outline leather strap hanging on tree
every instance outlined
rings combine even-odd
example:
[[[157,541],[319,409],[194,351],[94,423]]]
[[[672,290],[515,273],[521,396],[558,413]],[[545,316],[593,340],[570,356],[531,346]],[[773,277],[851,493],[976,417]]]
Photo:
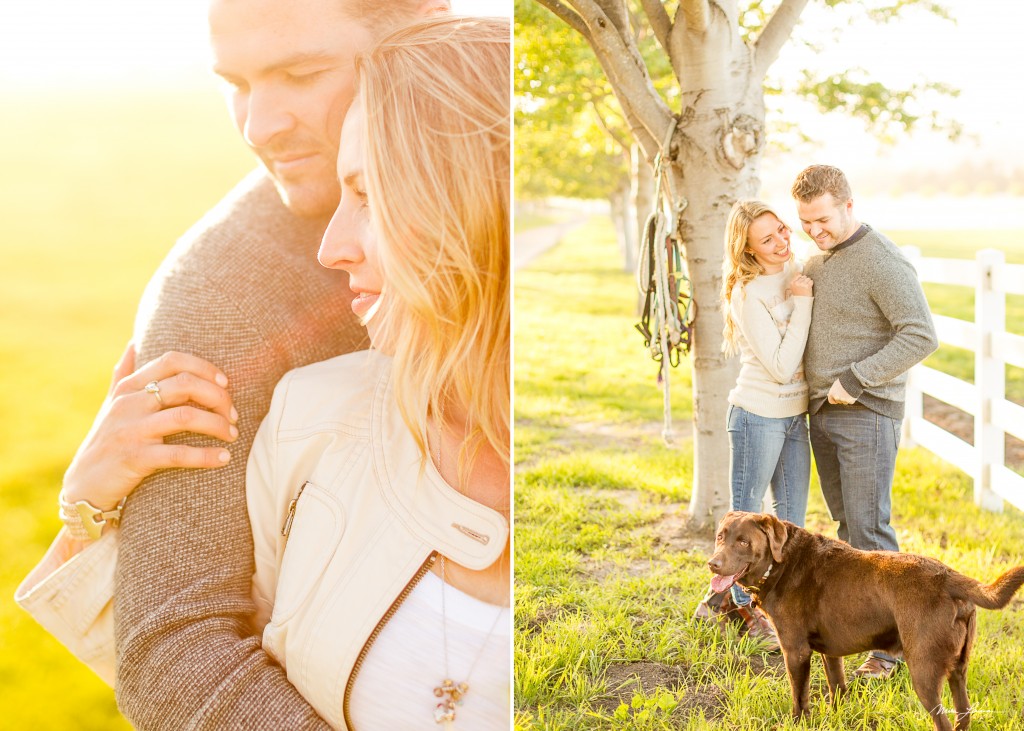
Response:
[[[667,364],[676,367],[689,350],[692,342],[692,301],[693,289],[685,268],[681,242],[676,235],[679,218],[685,208],[685,202],[677,209],[672,205],[671,182],[664,167],[664,160],[678,121],[674,119],[654,162],[655,185],[653,210],[646,220],[640,244],[637,274],[638,286],[645,299],[640,321],[636,326],[655,361],[659,363],[658,382],[662,385],[664,420],[662,436],[666,443],[671,444],[673,436],[671,424],[670,390]],[[662,183],[664,179],[670,193],[667,205],[662,201]],[[665,214],[666,207],[673,212],[670,217]]]

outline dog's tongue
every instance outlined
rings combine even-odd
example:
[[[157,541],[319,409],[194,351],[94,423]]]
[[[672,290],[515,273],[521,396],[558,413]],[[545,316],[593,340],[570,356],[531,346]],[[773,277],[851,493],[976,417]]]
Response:
[[[722,593],[731,587],[735,581],[736,575],[731,575],[725,576],[714,574],[711,580],[711,589],[716,593]]]

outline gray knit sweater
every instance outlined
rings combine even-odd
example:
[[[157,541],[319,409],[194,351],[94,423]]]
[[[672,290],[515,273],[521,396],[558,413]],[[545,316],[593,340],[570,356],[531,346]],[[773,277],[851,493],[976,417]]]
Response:
[[[928,305],[915,270],[891,240],[864,224],[850,239],[831,250],[811,257],[804,271],[815,283],[812,317],[804,359],[805,374],[809,385],[809,412],[815,414],[827,400],[827,394],[837,377],[851,397],[876,412],[898,420],[903,417],[907,371],[937,349],[938,342]]]
[[[253,545],[245,498],[245,463],[256,430],[267,411],[275,383],[290,369],[367,346],[365,334],[352,313],[346,273],[322,269],[315,257],[326,222],[302,220],[289,213],[266,175],[253,173],[178,242],[148,286],[138,313],[135,337],[139,365],[171,349],[197,354],[224,369],[239,417],[240,438],[231,447],[232,459],[228,467],[215,470],[166,470],[148,479],[128,498],[121,529],[115,600],[118,703],[123,713],[140,729],[327,729],[326,725],[288,681],[283,670],[268,658],[250,627]],[[214,443],[193,436],[190,443]]]

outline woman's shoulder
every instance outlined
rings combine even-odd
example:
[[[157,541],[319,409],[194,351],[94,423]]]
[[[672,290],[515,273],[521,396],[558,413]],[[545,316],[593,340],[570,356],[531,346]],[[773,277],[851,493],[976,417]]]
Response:
[[[295,369],[286,373],[275,389],[272,408],[280,411],[280,427],[286,429],[292,427],[311,428],[322,422],[357,424],[368,420],[375,394],[380,386],[386,383],[390,374],[391,358],[373,349],[346,354]]]
[[[741,296],[758,300],[775,297],[779,292],[784,291],[786,285],[794,275],[791,261],[785,264],[781,271],[770,274],[760,274],[745,283],[737,283],[732,292],[732,297],[734,302]]]

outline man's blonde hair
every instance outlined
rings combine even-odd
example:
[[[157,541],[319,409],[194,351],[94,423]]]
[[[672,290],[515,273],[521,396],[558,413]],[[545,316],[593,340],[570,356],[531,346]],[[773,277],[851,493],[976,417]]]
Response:
[[[723,343],[722,350],[729,356],[738,351],[737,327],[732,314],[731,299],[734,287],[740,286],[739,296],[745,296],[744,286],[765,271],[748,247],[749,229],[754,220],[765,214],[771,214],[782,221],[774,209],[764,202],[757,200],[739,200],[733,205],[727,221],[725,235],[725,255],[723,261],[723,284],[721,294],[725,324],[723,334]]]
[[[792,187],[791,194],[798,202],[807,203],[827,193],[831,194],[836,202],[841,205],[852,198],[852,192],[845,174],[838,168],[827,165],[811,165],[799,173]]]
[[[445,404],[465,409],[471,431],[459,459],[460,474],[466,475],[478,448],[487,442],[508,465],[510,424],[510,22],[506,19],[460,18],[444,15],[426,19],[398,30],[357,60],[360,99],[367,120],[366,177],[373,225],[379,237],[380,261],[386,287],[380,312],[380,339],[394,348],[396,397],[405,422],[416,436],[422,455],[427,459],[426,415],[443,416]]]
[[[344,0],[341,9],[344,15],[368,30],[374,38],[380,38],[398,26],[409,23],[424,13],[424,0]],[[437,11],[442,6],[447,7],[448,3],[439,1]]]

